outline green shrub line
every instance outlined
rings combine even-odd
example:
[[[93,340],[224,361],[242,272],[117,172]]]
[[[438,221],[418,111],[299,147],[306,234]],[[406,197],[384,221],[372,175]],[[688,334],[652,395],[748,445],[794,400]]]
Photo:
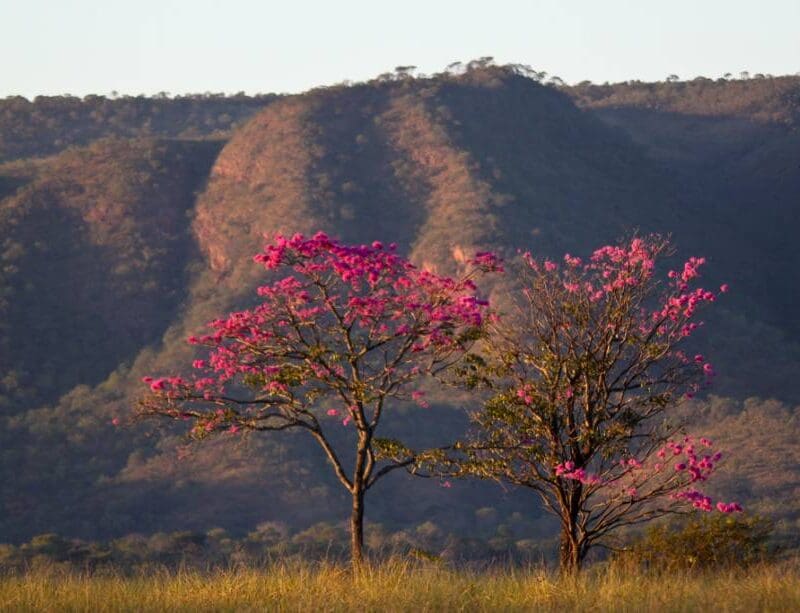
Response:
[[[238,568],[256,570],[278,565],[344,564],[348,558],[348,535],[344,525],[320,523],[293,534],[281,523],[264,522],[247,535],[236,537],[219,527],[203,532],[183,531],[148,535],[133,534],[103,543],[65,538],[55,533],[41,534],[20,545],[0,544],[0,573],[11,574],[37,573],[41,570],[130,576],[154,571],[173,572],[180,569],[193,572]],[[741,569],[796,558],[797,550],[783,547],[773,538],[771,521],[757,515],[726,516],[703,515],[676,521],[655,523],[642,532],[628,534],[611,554],[598,550],[592,559],[594,567],[605,568],[610,565],[629,574]],[[410,564],[423,563],[458,570],[536,569],[546,570],[555,566],[556,539],[515,539],[506,526],[500,526],[494,536],[483,538],[446,534],[431,521],[412,529],[389,532],[379,525],[370,526],[366,535],[367,555],[373,564],[400,560]]]

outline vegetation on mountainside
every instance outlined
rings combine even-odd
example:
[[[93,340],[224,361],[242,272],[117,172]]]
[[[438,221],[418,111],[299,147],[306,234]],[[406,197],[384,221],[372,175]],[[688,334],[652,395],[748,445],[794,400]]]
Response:
[[[222,94],[170,97],[165,95],[153,97],[137,96],[109,97],[93,95],[82,98],[71,96],[40,96],[31,101],[19,96],[0,99],[0,162],[23,158],[52,155],[72,146],[87,145],[97,139],[110,137],[131,138],[150,138],[165,137],[195,139],[202,138],[227,139],[233,127],[279,97],[275,95],[247,96],[243,94],[228,96]]]
[[[78,384],[98,384],[122,362],[131,360],[145,345],[157,341],[182,301],[187,281],[187,266],[197,253],[185,226],[194,199],[219,148],[214,142],[125,141],[112,139],[98,141],[86,148],[71,149],[55,157],[10,170],[21,184],[0,206],[0,413],[8,415],[52,401]]]
[[[486,62],[429,79],[413,79],[406,71],[365,84],[327,88],[263,103],[214,99],[186,101],[166,100],[10,101],[2,149],[9,162],[0,167],[0,234],[2,258],[0,353],[5,401],[0,431],[0,540],[21,542],[53,529],[69,536],[106,539],[133,532],[201,531],[218,525],[241,537],[263,522],[283,519],[294,533],[345,511],[348,502],[320,469],[325,459],[297,439],[189,449],[191,460],[175,431],[114,427],[111,420],[128,412],[142,376],[193,358],[183,339],[216,314],[246,307],[260,271],[248,260],[267,234],[322,229],[352,244],[376,237],[390,242],[396,230],[401,253],[446,273],[456,272],[464,255],[482,249],[530,248],[537,256],[551,256],[614,240],[635,228],[675,233],[681,252],[704,252],[714,263],[710,286],[729,280],[733,290],[715,312],[715,333],[707,337],[720,373],[712,390],[721,397],[687,403],[688,414],[709,437],[732,449],[729,466],[720,466],[720,488],[776,522],[776,540],[795,545],[798,523],[797,373],[800,368],[800,323],[795,306],[798,266],[796,205],[800,191],[798,132],[786,128],[797,107],[791,78],[702,83],[609,86],[593,107],[576,88],[544,87],[518,69],[491,68]],[[552,529],[529,497],[477,483],[455,483],[450,490],[422,480],[397,485],[407,495],[375,501],[372,518],[392,532],[431,521],[443,533],[543,541]],[[463,396],[434,397],[438,431],[415,432],[413,407],[401,407],[399,419],[385,422],[393,437],[429,446],[444,444],[446,433],[464,430]],[[93,144],[98,136],[140,137],[149,116],[153,135],[229,139],[216,157],[222,142],[120,139]],[[307,477],[297,490],[280,487],[295,470]],[[59,152],[46,160],[19,159]],[[226,112],[232,119],[205,123]],[[720,415],[704,423],[708,409]],[[102,106],[98,119],[85,119]]]
[[[784,76],[778,77],[760,75],[757,79],[711,79],[700,77],[687,81],[671,80],[663,82],[647,83],[636,81],[624,83],[598,85],[585,82],[567,89],[579,106],[587,108],[636,108],[699,117],[732,117],[793,127],[800,125],[800,76]]]

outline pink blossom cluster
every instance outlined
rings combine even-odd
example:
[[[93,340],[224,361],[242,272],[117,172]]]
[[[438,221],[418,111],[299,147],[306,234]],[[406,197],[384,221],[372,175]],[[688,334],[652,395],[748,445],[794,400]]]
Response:
[[[688,436],[679,441],[669,441],[653,455],[642,460],[632,457],[621,458],[614,469],[605,470],[602,475],[590,473],[585,467],[577,467],[574,461],[567,461],[557,464],[554,469],[555,476],[580,482],[585,485],[603,486],[612,497],[620,495],[633,498],[646,497],[654,492],[668,493],[673,501],[690,503],[697,510],[712,511],[715,507],[719,512],[728,513],[741,511],[742,507],[737,503],[726,503],[720,502],[715,505],[710,497],[694,487],[695,483],[706,481],[711,475],[722,456],[721,452],[710,453],[713,443],[709,438],[701,437],[696,443],[693,437]]]
[[[591,301],[598,301],[611,294],[629,287],[638,285],[651,278],[654,270],[658,247],[657,243],[635,237],[628,246],[612,245],[604,246],[594,251],[588,262],[584,263],[580,258],[568,254],[563,257],[567,267],[560,271],[557,264],[547,259],[540,263],[529,253],[524,253],[524,258],[530,268],[537,272],[556,273],[561,276],[561,285],[570,293],[584,292]],[[652,314],[654,319],[666,317],[676,321],[678,317],[691,318],[700,303],[715,301],[715,293],[699,288],[689,292],[689,282],[699,276],[698,270],[705,262],[704,258],[691,257],[685,264],[682,273],[671,271],[667,275],[674,280],[673,289],[662,308]],[[729,286],[723,285],[720,290],[727,291]]]
[[[470,262],[473,265],[478,267],[485,272],[504,272],[504,268],[502,264],[502,258],[491,252],[478,252]]]
[[[564,256],[565,267],[560,267],[549,259],[538,261],[529,253],[522,254],[528,266],[546,286],[573,295],[566,301],[571,304],[585,303],[601,312],[625,301],[621,297],[631,289],[646,283],[653,277],[656,259],[663,247],[663,241],[634,238],[629,244],[604,246],[594,251],[587,262],[569,254]],[[706,260],[701,257],[691,257],[685,262],[682,270],[668,272],[669,280],[656,307],[641,307],[634,328],[644,339],[655,335],[672,345],[691,335],[702,326],[702,321],[696,321],[697,310],[704,304],[714,302],[717,297],[715,293],[701,287],[693,288],[689,286],[699,277],[699,272]],[[705,361],[691,363],[678,349],[673,349],[670,356],[704,377],[706,385],[710,384],[715,374],[712,364]],[[699,388],[699,384],[691,384],[686,394],[691,398]],[[728,292],[729,286],[725,284],[720,287],[720,292]]]
[[[713,511],[713,503],[710,497],[695,489],[685,490],[672,495],[675,500],[682,500],[690,503],[696,509],[708,512]]]
[[[286,275],[258,288],[259,304],[250,309],[234,312],[210,322],[211,333],[201,336],[190,336],[188,342],[211,348],[207,358],[194,360],[193,367],[201,373],[190,381],[178,377],[145,379],[153,392],[168,398],[213,399],[235,380],[261,381],[262,390],[275,399],[288,398],[297,392],[314,394],[340,386],[348,377],[346,355],[366,352],[377,347],[385,357],[399,350],[408,354],[393,367],[381,372],[393,381],[408,381],[420,375],[419,365],[424,356],[459,351],[462,334],[482,326],[488,311],[488,302],[480,297],[470,274],[459,281],[418,268],[396,253],[396,246],[374,242],[370,245],[346,246],[320,232],[309,239],[298,233],[289,238],[279,235],[253,259],[272,272],[284,271]],[[501,260],[489,252],[480,252],[471,262],[477,272],[502,271]],[[427,406],[423,392],[417,390],[410,395],[420,405]],[[308,342],[313,338],[316,345],[312,351]]]
[[[602,483],[602,479],[597,475],[590,474],[583,468],[576,468],[574,462],[570,461],[563,462],[555,467],[555,475],[567,479],[575,480],[587,485],[597,485]]]
[[[674,470],[678,472],[685,471],[690,478],[690,482],[705,481],[713,471],[717,462],[723,457],[721,452],[701,454],[695,445],[693,438],[687,436],[679,443],[672,441],[668,442],[666,446],[659,449],[656,455],[662,462],[674,460]],[[709,450],[713,445],[708,438],[700,438],[700,445]]]
[[[534,400],[533,393],[531,388],[527,386],[523,386],[516,390],[516,394],[519,399],[523,403],[528,406],[532,405]]]
[[[718,502],[714,505],[712,499],[698,490],[690,489],[685,491],[674,494],[673,498],[677,500],[682,500],[690,503],[696,509],[707,512],[711,512],[715,508],[720,512],[726,514],[743,511],[742,506],[737,502],[730,503]]]
[[[424,391],[418,390],[414,390],[411,394],[411,399],[418,404],[421,408],[429,408],[429,404],[425,398],[426,394]]]
[[[691,318],[700,304],[704,302],[713,302],[716,298],[715,294],[702,288],[697,288],[692,292],[684,291],[675,295],[670,296],[664,306],[659,310],[654,312],[651,317],[655,320],[664,319],[666,318],[672,321],[677,321],[682,317],[686,319]]]
[[[523,257],[529,267],[538,273],[554,273],[560,276],[563,289],[572,294],[584,294],[591,302],[596,302],[619,290],[639,284],[651,276],[655,261],[651,246],[647,241],[638,238],[631,241],[630,246],[605,246],[595,251],[587,263],[580,258],[569,254],[564,255],[565,268],[561,271],[556,263],[548,259],[539,262],[529,253],[525,253]]]
[[[194,378],[190,380],[177,376],[155,378],[150,376],[146,376],[141,379],[147,384],[152,392],[160,394],[167,398],[180,398],[195,395],[201,395],[208,399],[212,397],[215,389],[218,389],[218,383],[216,379],[209,377]],[[194,368],[198,368],[205,367],[205,362],[201,360],[196,360]],[[198,366],[201,362],[204,366]]]
[[[651,469],[656,473],[663,473],[673,490],[670,495],[673,500],[687,502],[697,510],[711,511],[715,508],[711,497],[697,489],[694,484],[705,481],[712,475],[723,455],[720,451],[712,452],[713,442],[705,437],[696,438],[687,436],[679,441],[669,441],[655,453],[656,460]],[[737,503],[726,503],[720,502],[715,505],[717,510],[724,513],[741,511],[742,507]]]
[[[252,359],[252,348],[280,342],[293,326],[306,324],[319,325],[322,318],[338,314],[346,325],[355,326],[370,337],[385,339],[413,336],[417,339],[412,348],[415,353],[452,345],[455,338],[454,329],[482,325],[488,303],[477,296],[475,283],[468,279],[459,282],[415,267],[394,252],[393,245],[386,251],[381,243],[353,247],[341,245],[321,232],[308,240],[298,233],[289,240],[280,236],[254,259],[269,269],[287,266],[293,274],[257,290],[264,302],[253,309],[232,313],[227,318],[212,321],[215,333],[189,340],[215,347],[207,362],[223,381],[245,374],[274,374],[262,360]],[[474,260],[486,269],[498,270],[499,260],[491,254],[482,253]],[[319,295],[320,280],[332,273],[338,278],[337,284],[330,284],[324,296]],[[315,375],[341,376],[342,372],[331,368],[330,372]]]
[[[591,257],[591,263],[586,265],[586,271],[592,271],[605,281],[602,286],[602,292],[608,294],[623,289],[628,286],[635,286],[650,278],[655,264],[655,256],[654,245],[640,238],[634,238],[628,246],[605,246],[595,250]],[[599,293],[595,292],[594,296],[601,297]]]

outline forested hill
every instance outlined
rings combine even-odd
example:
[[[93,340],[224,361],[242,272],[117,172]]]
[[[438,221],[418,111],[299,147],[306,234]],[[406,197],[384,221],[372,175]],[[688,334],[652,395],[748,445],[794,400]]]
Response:
[[[219,93],[170,98],[165,95],[154,97],[137,96],[109,97],[94,95],[79,98],[72,96],[38,96],[33,101],[17,96],[0,100],[0,162],[29,157],[51,155],[72,146],[86,145],[100,138],[114,136],[127,138],[148,137],[193,138],[227,138],[234,127],[278,97],[273,95],[246,96],[242,94],[226,96]]]
[[[79,100],[0,100],[0,329],[0,541],[24,539],[46,530],[87,537],[219,526],[243,533],[261,522],[280,521],[297,530],[319,521],[338,521],[345,504],[316,450],[299,437],[264,437],[239,447],[220,442],[194,451],[189,460],[176,461],[176,431],[112,427],[111,418],[128,416],[145,374],[173,371],[193,356],[183,339],[220,313],[247,303],[262,271],[250,261],[266,233],[324,230],[346,241],[393,240],[418,263],[451,272],[472,250],[493,249],[512,256],[518,247],[557,257],[567,251],[578,255],[635,230],[672,233],[680,255],[706,255],[708,284],[731,283],[732,291],[708,313],[706,330],[698,338],[720,372],[711,401],[692,404],[694,417],[709,434],[737,443],[731,466],[740,472],[727,486],[755,508],[781,517],[787,535],[799,522],[800,453],[796,446],[800,364],[800,321],[796,310],[800,256],[794,242],[800,226],[800,132],[797,128],[800,78],[562,87],[544,85],[520,68],[472,66],[469,70],[417,80],[403,73],[359,85],[322,88],[297,96],[251,98]],[[443,530],[463,533],[511,529],[521,539],[545,535],[533,499],[482,484],[460,484],[446,491],[433,482],[395,478],[369,508],[369,519],[397,531],[430,521]],[[404,406],[391,426],[400,435],[436,443],[464,427],[461,407],[443,404],[423,417]],[[767,450],[769,466],[751,461],[754,450]],[[288,478],[299,472],[306,476],[299,487]]]

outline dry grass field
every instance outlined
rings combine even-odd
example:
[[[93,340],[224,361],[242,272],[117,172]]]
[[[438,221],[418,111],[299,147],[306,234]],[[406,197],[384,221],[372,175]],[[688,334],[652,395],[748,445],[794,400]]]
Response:
[[[398,562],[372,567],[355,577],[348,568],[331,564],[309,565],[280,565],[264,570],[238,569],[205,573],[193,571],[152,571],[132,576],[96,573],[92,575],[42,569],[0,579],[0,611],[415,611],[716,611],[800,611],[800,564],[793,562],[742,570],[660,575],[632,574],[609,568],[592,568],[576,579],[558,578],[539,569],[512,569],[474,572]]]

